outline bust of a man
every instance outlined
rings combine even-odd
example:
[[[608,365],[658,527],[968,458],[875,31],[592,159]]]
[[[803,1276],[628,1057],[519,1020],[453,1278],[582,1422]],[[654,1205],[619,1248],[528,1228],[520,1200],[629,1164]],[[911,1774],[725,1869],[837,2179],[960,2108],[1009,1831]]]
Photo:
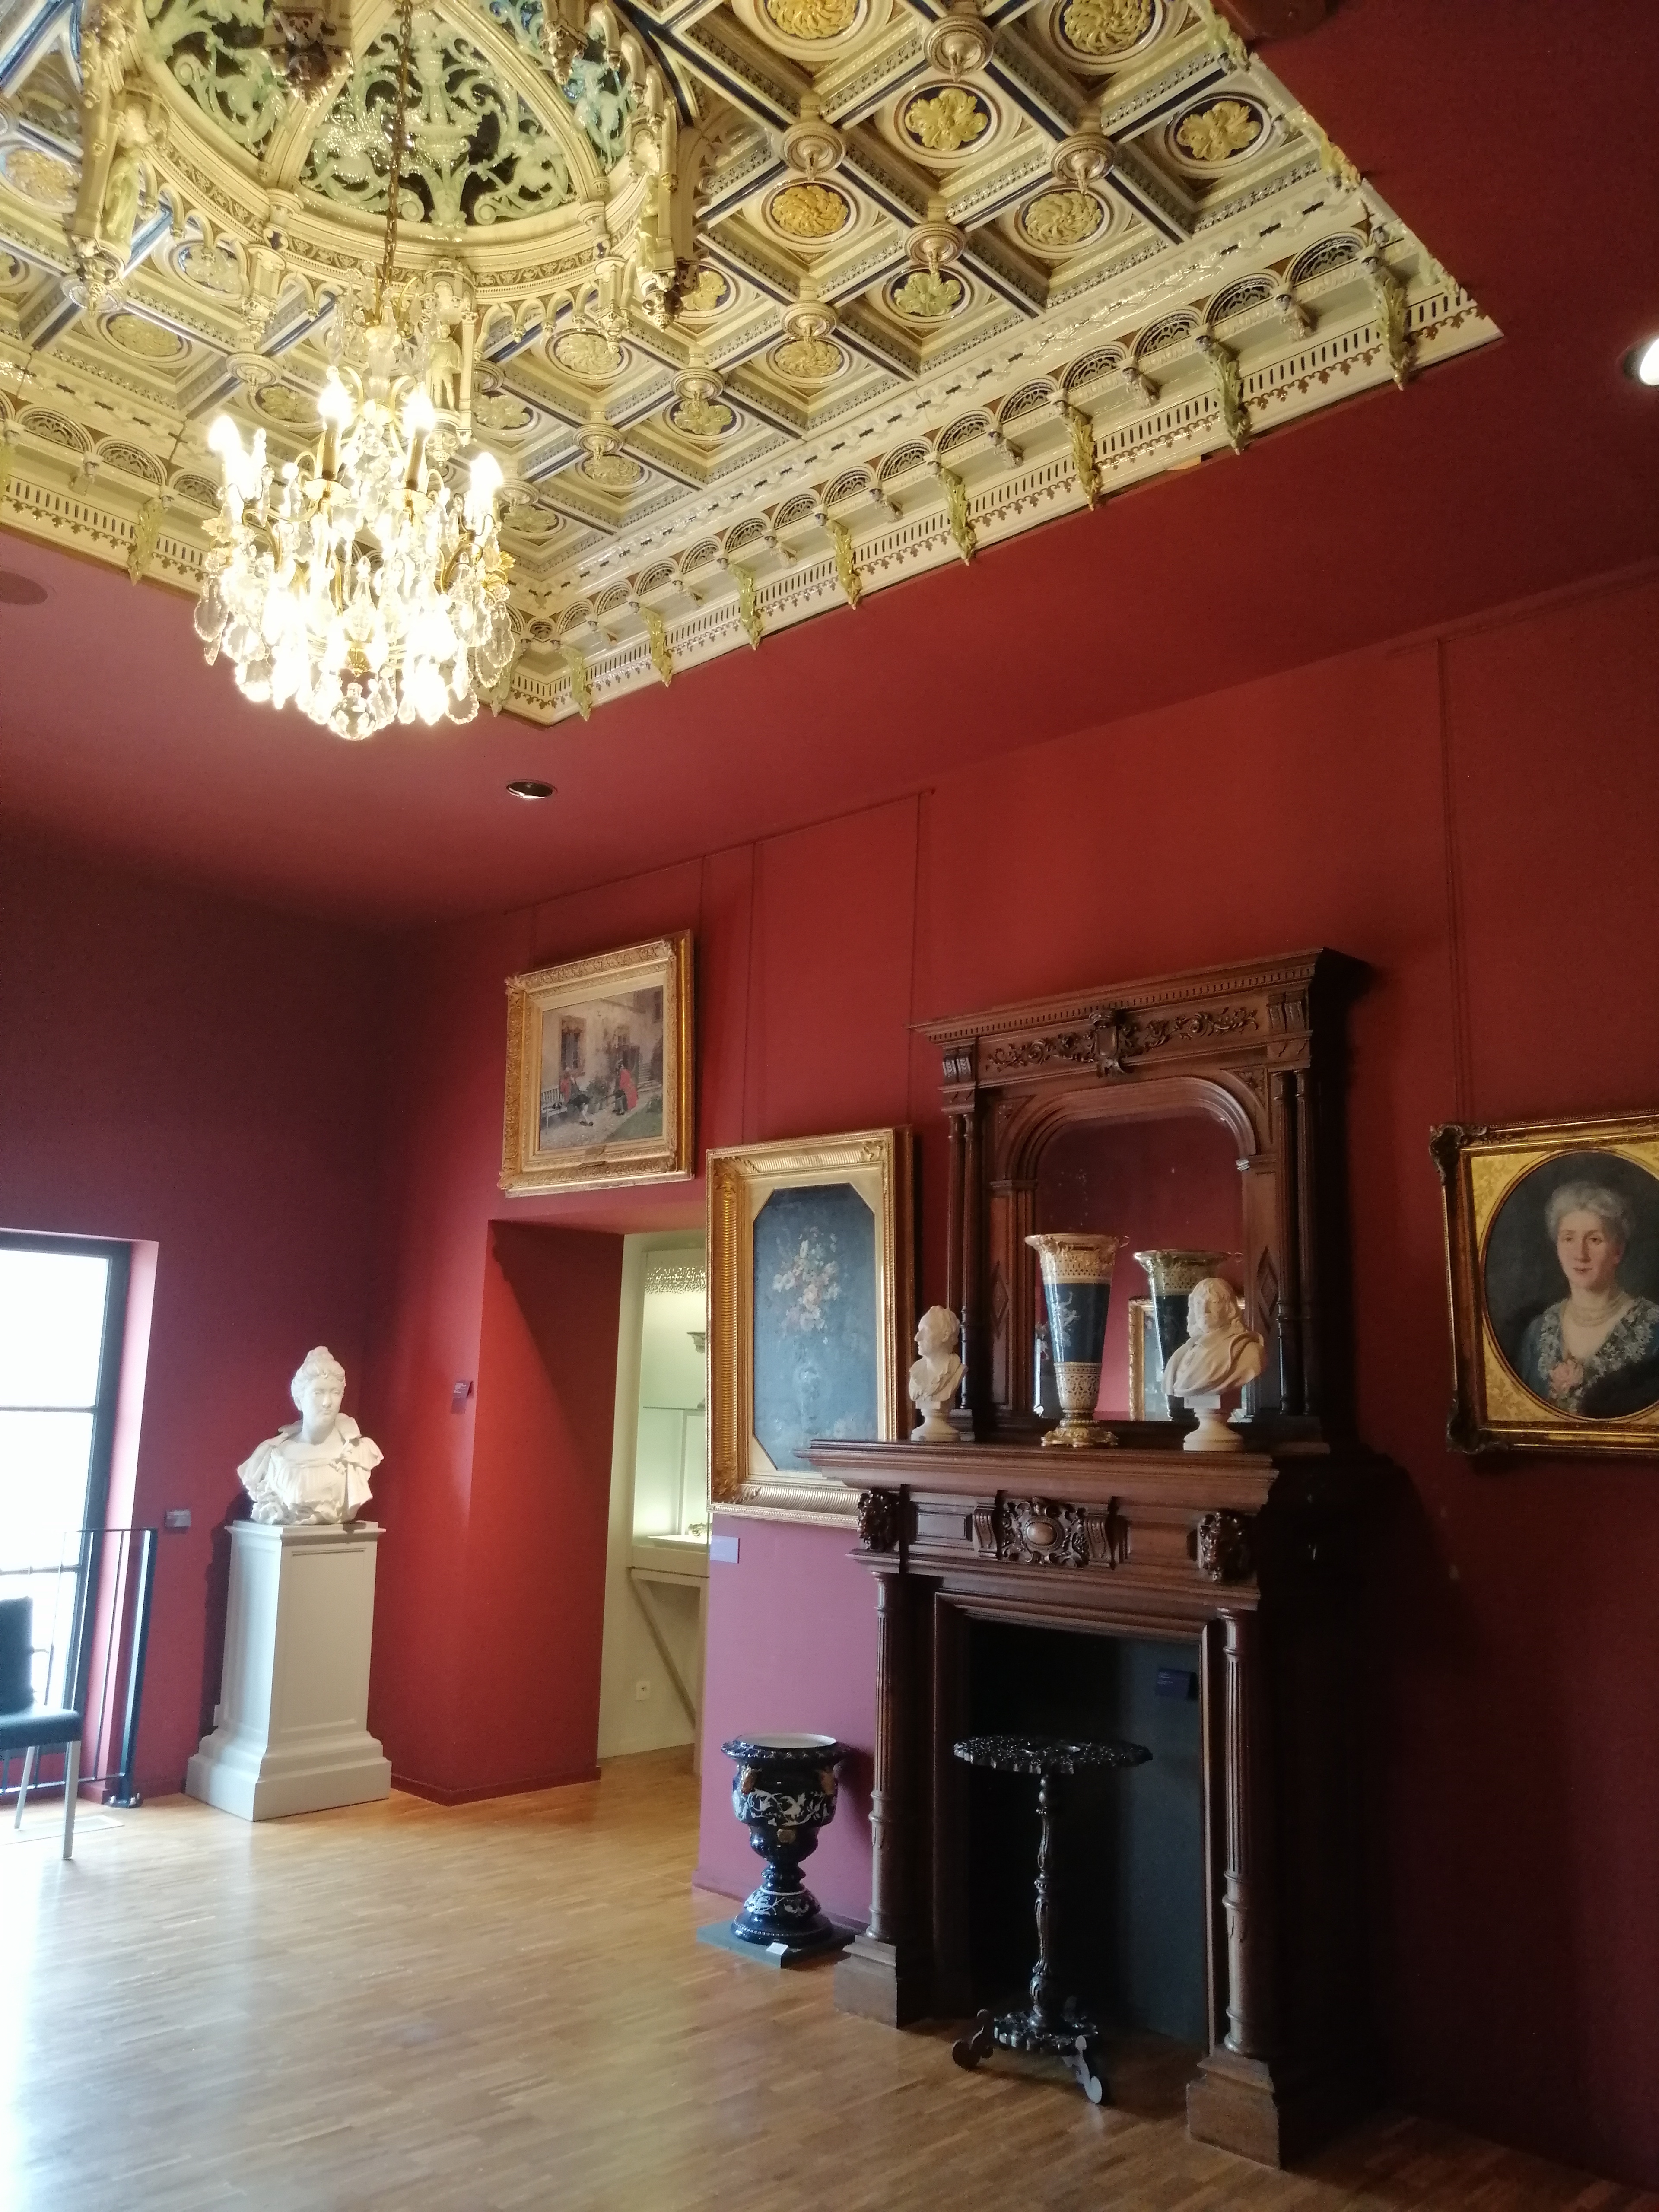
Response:
[[[1190,1292],[1188,1303],[1188,1338],[1171,1355],[1164,1369],[1164,1388],[1170,1396],[1180,1396],[1199,1415],[1199,1428],[1186,1438],[1186,1449],[1231,1449],[1242,1448],[1242,1438],[1219,1417],[1223,1401],[1261,1374],[1265,1348],[1263,1337],[1244,1326],[1242,1301],[1224,1279],[1212,1276],[1201,1279]]]
[[[960,1333],[957,1317],[950,1309],[936,1305],[923,1314],[915,1336],[920,1356],[908,1371],[908,1395],[925,1418],[912,1433],[912,1442],[956,1442],[956,1435],[944,1413],[958,1389],[963,1366],[956,1349]]]
[[[341,1409],[346,1380],[343,1368],[325,1346],[311,1351],[292,1379],[291,1396],[301,1417],[258,1445],[236,1471],[252,1503],[252,1519],[268,1523],[350,1523],[370,1498],[369,1474],[383,1458],[379,1449]]]
[[[1242,1302],[1225,1279],[1213,1276],[1202,1279],[1192,1290],[1188,1301],[1188,1338],[1171,1355],[1165,1367],[1165,1391],[1187,1399],[1237,1389],[1261,1374],[1265,1340],[1244,1326]]]

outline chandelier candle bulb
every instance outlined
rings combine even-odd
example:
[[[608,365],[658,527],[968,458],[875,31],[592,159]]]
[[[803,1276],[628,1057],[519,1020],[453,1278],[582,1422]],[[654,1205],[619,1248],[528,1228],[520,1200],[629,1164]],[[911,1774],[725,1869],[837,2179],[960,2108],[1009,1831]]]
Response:
[[[422,489],[427,441],[436,422],[436,411],[425,390],[419,390],[411,395],[404,408],[404,427],[410,440],[409,454],[404,478],[405,490],[416,491]]]

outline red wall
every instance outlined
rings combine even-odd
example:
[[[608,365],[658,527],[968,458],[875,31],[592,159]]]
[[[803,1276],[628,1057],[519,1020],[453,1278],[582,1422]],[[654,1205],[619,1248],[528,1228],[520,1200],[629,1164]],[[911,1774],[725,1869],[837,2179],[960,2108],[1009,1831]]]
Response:
[[[527,1522],[466,1533],[467,1422],[447,1413],[452,1380],[477,1370],[490,1223],[508,1217],[615,1231],[698,1219],[702,1186],[505,1204],[497,1189],[506,974],[678,925],[697,932],[702,1145],[913,1120],[921,1133],[924,1300],[941,1291],[943,1152],[935,1058],[906,1023],[1024,994],[1324,942],[1369,963],[1373,981],[1352,1016],[1351,1155],[1360,1429],[1411,1478],[1376,1559],[1372,1810],[1377,2000],[1401,2098],[1604,2170],[1659,2180],[1659,1897],[1650,1876],[1659,1808],[1659,1653],[1648,1563],[1659,1547],[1659,1470],[1589,1461],[1477,1468],[1443,1447],[1449,1365],[1438,1194],[1425,1144],[1436,1120],[1598,1111],[1654,1102],[1659,951],[1650,889],[1659,822],[1650,640],[1659,630],[1659,586],[1622,582],[1455,635],[1336,660],[963,769],[912,799],[408,945],[396,1001],[395,1133],[372,1383],[397,1512],[376,1675],[380,1723],[400,1767],[443,1778],[444,1646],[428,1638],[428,1610],[464,1554],[474,1589],[520,1555]],[[872,1592],[834,1535],[725,1518],[742,1559],[712,1573],[702,1875],[730,1892],[747,1887],[753,1865],[726,1796],[720,1737],[752,1723],[834,1729],[868,1753],[872,1706]],[[862,1775],[814,1863],[827,1904],[853,1913],[867,1901]],[[524,1637],[523,1614],[502,1604],[494,1630],[505,1651]]]
[[[148,1358],[129,1517],[154,1524],[172,1506],[191,1510],[191,1531],[161,1540],[137,1772],[145,1793],[176,1790],[217,1697],[228,1550],[222,1524],[241,1495],[234,1468],[258,1440],[293,1415],[285,1385],[309,1347],[325,1341],[348,1367],[349,1407],[362,1411],[374,1144],[381,1081],[376,945],[358,934],[187,891],[9,836],[0,840],[0,1217],[6,1228],[150,1241],[155,1247]],[[127,1490],[132,1438],[118,1437],[118,1477]]]
[[[497,1190],[507,975],[689,922],[698,944],[700,1144],[915,1121],[921,1135],[924,1300],[943,1286],[938,1060],[907,1023],[1024,994],[1323,942],[1368,962],[1373,980],[1352,1015],[1351,1171],[1360,1430],[1410,1478],[1376,1558],[1371,1808],[1377,2002],[1402,2100],[1606,2171],[1659,2181],[1659,1655],[1649,1562],[1659,1548],[1659,1472],[1586,1461],[1478,1468],[1443,1448],[1449,1368],[1437,1191],[1425,1145],[1432,1121],[1653,1105],[1659,957],[1650,889],[1659,822],[1650,640],[1659,630],[1659,583],[1608,585],[1458,634],[1339,659],[963,768],[896,802],[581,894],[383,946],[16,847],[6,851],[0,1034],[28,1037],[0,1093],[0,1221],[155,1240],[159,1259],[136,1511],[190,1504],[197,1526],[165,1547],[142,1765],[155,1783],[177,1780],[217,1675],[210,1531],[235,1495],[234,1464],[284,1412],[281,1379],[319,1337],[352,1369],[352,1404],[386,1452],[373,1716],[400,1773],[450,1796],[584,1770],[591,1760],[618,1231],[699,1222],[702,1184],[508,1203]],[[830,1727],[868,1755],[872,1705],[872,1592],[836,1534],[726,1519],[742,1557],[712,1573],[703,1875],[733,1892],[752,1878],[715,1746],[741,1725]],[[854,1768],[847,1808],[813,1863],[829,1905],[854,1913],[866,1900],[866,1769]],[[886,692],[866,669],[858,714],[878,725]]]

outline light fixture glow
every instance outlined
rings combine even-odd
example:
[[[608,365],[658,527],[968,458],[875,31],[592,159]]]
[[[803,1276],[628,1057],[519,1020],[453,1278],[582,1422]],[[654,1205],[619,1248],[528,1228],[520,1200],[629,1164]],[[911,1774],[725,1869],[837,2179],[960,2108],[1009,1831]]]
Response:
[[[1641,342],[1626,356],[1624,365],[1627,374],[1645,386],[1659,387],[1659,334]]]
[[[398,90],[393,107],[385,251],[370,303],[357,313],[316,402],[321,430],[314,453],[272,471],[260,429],[248,449],[231,417],[216,418],[208,438],[224,470],[222,503],[194,623],[210,665],[224,650],[245,697],[280,706],[289,701],[343,738],[363,738],[392,722],[470,721],[509,669],[516,643],[507,608],[509,562],[499,544],[495,505],[503,472],[490,454],[473,458],[462,496],[446,483],[441,465],[468,424],[469,396],[447,368],[434,403],[433,341],[446,327],[440,303],[423,280],[396,289],[398,215],[409,120],[413,0],[401,0]]]
[[[533,779],[511,780],[506,786],[507,791],[516,798],[528,801],[545,800],[556,795],[556,787],[547,782]]]

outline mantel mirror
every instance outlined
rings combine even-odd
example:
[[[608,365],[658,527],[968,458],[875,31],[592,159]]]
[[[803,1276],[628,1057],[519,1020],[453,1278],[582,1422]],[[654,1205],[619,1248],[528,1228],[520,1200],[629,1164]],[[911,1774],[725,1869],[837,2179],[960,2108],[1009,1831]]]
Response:
[[[963,1315],[965,1370],[958,1421],[978,1436],[1034,1434],[1053,1420],[1041,1373],[1043,1295],[1030,1234],[1066,1231],[1119,1236],[1097,1413],[1114,1431],[1145,1443],[1174,1439],[1176,1424],[1167,1418],[1140,1425],[1133,1413],[1164,1414],[1155,1387],[1170,1343],[1160,1345],[1156,1297],[1164,1293],[1164,1336],[1179,1332],[1186,1293],[1199,1273],[1223,1275],[1242,1296],[1247,1323],[1266,1340],[1264,1372],[1247,1389],[1242,1411],[1263,1443],[1320,1436],[1343,1419],[1346,1395],[1346,1289],[1334,1197],[1340,1191],[1340,1012],[1355,963],[1318,951],[1075,993],[923,1026],[942,1049],[950,1140],[946,1299]],[[1133,1406],[1137,1369],[1150,1402]]]

